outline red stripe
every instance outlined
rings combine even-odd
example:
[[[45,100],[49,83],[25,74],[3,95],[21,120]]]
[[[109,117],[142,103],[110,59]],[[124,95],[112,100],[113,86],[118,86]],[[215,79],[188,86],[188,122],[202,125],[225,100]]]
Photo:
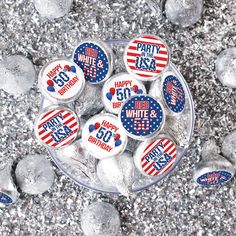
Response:
[[[129,52],[128,51],[127,56],[131,56],[135,57],[139,56],[138,57],[142,55],[139,53],[140,54],[136,53]]]
[[[63,117],[63,119],[67,118],[70,114],[71,116],[71,113],[67,112],[69,113],[66,113]]]
[[[145,78],[153,77],[150,75],[146,75],[138,73],[135,73],[138,75],[142,77],[147,77]]]
[[[52,134],[52,131],[50,132],[44,136],[40,138],[42,139],[40,140],[44,140]]]
[[[149,42],[145,41],[135,40],[131,43],[144,43],[148,45],[153,45],[160,46],[161,48],[165,48],[167,47],[163,44]]]
[[[153,161],[145,170],[146,173],[152,166],[155,162]]]
[[[148,163],[147,160],[142,166],[143,169]]]
[[[152,145],[155,141],[153,141],[145,148],[144,152]]]
[[[50,139],[45,143],[48,144],[52,141],[54,140],[52,138]]]
[[[77,121],[70,126],[68,127],[71,128],[72,128],[78,124]]]
[[[73,115],[70,119],[63,123],[63,125],[65,125],[69,123],[73,120],[75,120],[75,117]]]
[[[48,112],[40,119],[43,119],[47,116],[53,112],[55,111],[53,110],[52,110]]]
[[[44,129],[42,130],[38,133],[39,135],[39,136],[45,132],[46,132]]]
[[[152,171],[148,173],[150,175],[156,170],[153,166],[153,168]]]
[[[172,143],[168,148],[164,150],[164,153],[167,153],[174,145],[174,143]]]
[[[42,123],[41,122],[38,126],[38,129],[42,127],[42,125],[46,123],[51,119],[59,114],[64,112],[64,110],[61,110],[55,114],[47,119],[47,120]]]
[[[168,154],[171,155],[176,151],[176,148],[175,148]]]

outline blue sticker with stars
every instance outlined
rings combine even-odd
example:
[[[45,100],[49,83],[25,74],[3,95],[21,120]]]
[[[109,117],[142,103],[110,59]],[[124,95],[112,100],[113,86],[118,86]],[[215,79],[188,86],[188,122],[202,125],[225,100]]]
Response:
[[[228,181],[232,178],[232,174],[226,171],[211,171],[213,172],[209,172],[202,175],[197,179],[197,183],[203,186],[208,186],[219,185],[224,183]]]
[[[0,203],[7,205],[7,204],[11,204],[13,202],[11,198],[6,194],[2,192],[0,192]]]
[[[162,86],[163,92],[163,96],[166,104],[168,108],[172,111],[176,113],[182,112],[184,108],[185,104],[185,93],[182,85],[178,78],[172,75],[168,75],[164,80],[163,87]]]
[[[159,130],[163,122],[163,110],[159,102],[153,98],[149,96],[145,95],[136,96],[132,97],[126,102],[122,108],[120,115],[121,122],[123,126],[130,136],[134,136],[142,138],[148,137],[154,133]]]
[[[103,81],[108,78],[109,72],[109,66],[110,68],[108,57],[104,50],[97,44],[95,43],[85,43],[87,42],[80,44],[76,49],[74,53],[73,59],[76,64],[83,70],[85,77],[86,81],[87,81],[94,84],[99,83]]]

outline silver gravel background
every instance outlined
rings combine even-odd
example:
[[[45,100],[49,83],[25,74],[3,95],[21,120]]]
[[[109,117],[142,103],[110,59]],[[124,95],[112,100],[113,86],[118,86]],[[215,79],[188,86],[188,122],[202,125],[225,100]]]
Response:
[[[132,0],[128,1],[118,0],[105,0],[101,1],[91,0],[75,0],[70,13],[66,16],[51,22],[41,18],[34,8],[33,3],[28,0],[0,0],[0,56],[15,54],[22,54],[32,60],[38,72],[45,63],[53,58],[71,54],[75,45],[81,39],[89,37],[101,39],[112,39],[129,38],[142,33],[150,33],[159,35],[166,40],[173,52],[172,60],[178,67],[189,84],[195,102],[196,116],[195,131],[192,144],[188,152],[174,173],[157,186],[152,187],[130,199],[124,197],[101,195],[77,186],[65,176],[55,166],[56,180],[52,188],[41,196],[30,196],[22,193],[17,204],[0,209],[0,235],[83,235],[80,226],[80,215],[82,211],[89,203],[98,199],[112,203],[118,210],[121,217],[122,225],[119,235],[235,235],[236,227],[236,183],[235,178],[225,186],[214,188],[196,188],[192,178],[192,172],[195,164],[199,161],[202,143],[209,137],[216,137],[218,145],[222,143],[223,137],[236,127],[236,90],[223,87],[217,79],[214,70],[216,57],[223,49],[236,46],[236,0],[204,0],[203,18],[195,25],[186,29],[180,29],[168,23],[166,19],[161,17],[156,1]],[[38,144],[33,134],[33,123],[38,112],[41,97],[35,81],[35,85],[28,94],[16,97],[10,96],[0,89],[0,157],[13,159],[15,164],[27,154],[41,153],[48,156],[46,150]]]

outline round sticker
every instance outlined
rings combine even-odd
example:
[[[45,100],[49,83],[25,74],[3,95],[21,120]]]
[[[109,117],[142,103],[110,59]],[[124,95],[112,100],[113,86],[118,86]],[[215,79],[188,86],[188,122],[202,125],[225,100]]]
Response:
[[[112,50],[107,48],[109,47],[103,42],[88,41],[84,41],[78,45],[74,52],[73,57],[74,62],[84,71],[85,79],[89,82],[95,84],[101,83],[108,79],[110,76],[113,70],[113,57],[114,56],[110,55]]]
[[[138,79],[145,81],[153,80],[157,78],[163,71],[168,65],[170,58],[170,54],[166,44],[163,40],[156,36],[148,35],[144,35],[130,41],[125,51],[124,56],[124,61],[128,72],[134,75]]]
[[[56,107],[52,107],[41,113],[36,122],[35,128],[35,132],[40,142],[49,147],[57,148],[66,146],[72,143],[76,138],[78,134],[79,130],[79,122],[77,117],[74,112],[67,108]]]
[[[5,205],[13,203],[13,202],[12,198],[5,193],[1,192],[0,193],[0,203],[5,204]]]
[[[177,77],[175,75],[168,73],[168,75],[164,77],[162,85],[162,91],[164,100],[166,105],[169,110],[175,113],[179,113],[183,111],[185,106],[185,92],[181,83]]]
[[[67,60],[59,59],[54,61],[53,61],[44,66],[40,73],[39,78],[39,87],[43,95],[50,100],[56,101],[62,103],[67,103],[72,101],[76,99],[80,95],[84,88],[85,82],[83,71],[74,63]]]
[[[165,138],[161,138],[159,139],[147,142],[144,142],[139,145],[135,153],[134,157],[134,161],[136,166],[144,175],[150,176],[157,176],[166,173],[173,165],[176,159],[176,146],[174,142],[169,139]]]
[[[130,98],[123,106],[120,112],[120,119],[123,127],[126,131],[128,135],[132,138],[140,140],[144,140],[151,137],[158,132],[161,128],[164,122],[164,114],[162,105],[156,100],[150,96],[146,95],[135,96]]]
[[[96,158],[102,159],[115,156],[122,153],[125,149],[127,142],[127,137],[125,133],[121,128],[118,121],[118,117],[108,114],[100,114],[93,117],[87,121],[83,129],[82,134],[82,141],[86,148],[88,152]]]
[[[217,171],[212,171],[204,174],[197,178],[197,183],[200,185],[204,186],[208,186],[219,185],[224,183],[228,181],[232,178],[232,174],[229,172],[223,170],[219,170]]]
[[[145,94],[146,92],[145,85],[144,87],[143,83],[135,79],[134,77],[127,73],[121,73],[112,77],[104,84],[102,92],[102,99],[105,106],[108,111],[112,113],[118,114],[124,102],[125,101],[131,96],[139,94]]]

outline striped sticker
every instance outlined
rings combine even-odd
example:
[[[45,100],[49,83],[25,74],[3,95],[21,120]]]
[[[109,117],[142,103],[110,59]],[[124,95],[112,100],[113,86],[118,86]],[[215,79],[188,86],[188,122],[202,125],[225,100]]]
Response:
[[[124,59],[127,70],[141,80],[145,80],[144,81],[156,79],[163,71],[167,66],[169,62],[170,58],[169,52],[165,42],[163,40],[156,36],[144,35],[134,39],[129,43],[127,47],[124,55]]]
[[[48,111],[41,114],[36,124],[36,134],[41,142],[47,146],[55,148],[66,146],[72,143],[76,138],[78,134],[79,128],[79,124],[78,119],[74,114],[73,112],[67,109],[53,109]]]
[[[164,138],[154,141],[150,142],[147,144],[143,145],[143,150],[139,156],[139,169],[141,169],[145,174],[153,176],[157,176],[163,174],[169,170],[173,165],[176,159],[176,146],[174,142],[169,139],[165,138]]]

